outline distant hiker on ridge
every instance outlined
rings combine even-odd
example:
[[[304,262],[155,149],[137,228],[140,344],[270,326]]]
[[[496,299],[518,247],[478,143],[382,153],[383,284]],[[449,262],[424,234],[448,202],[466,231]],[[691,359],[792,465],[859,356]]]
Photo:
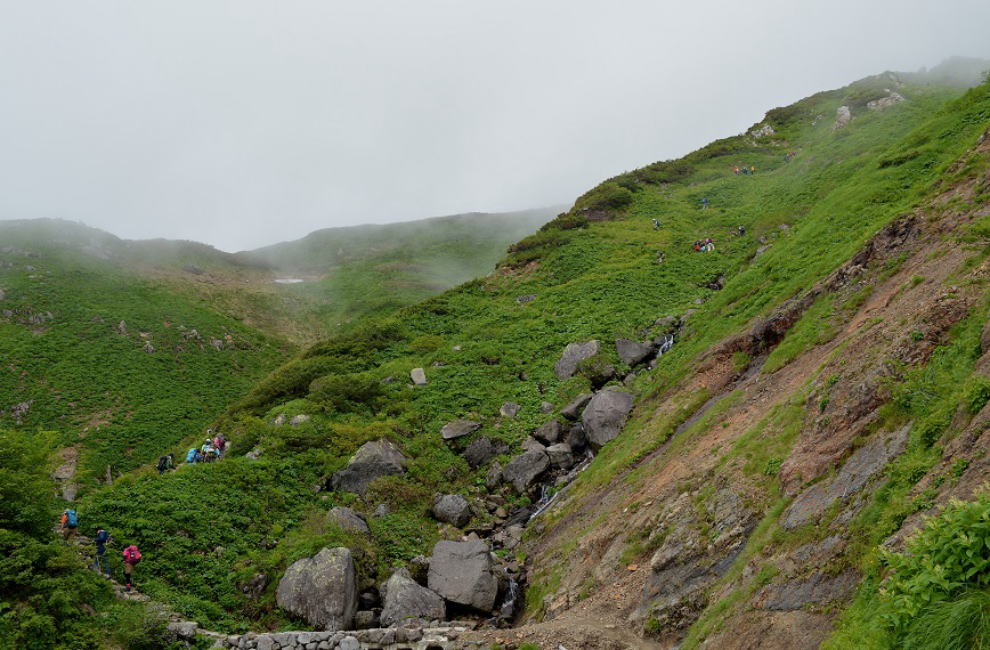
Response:
[[[708,209],[709,205],[709,201],[707,197],[703,197],[701,200],[701,209]]]
[[[659,230],[661,226],[661,225],[658,219],[654,218],[651,219],[651,220],[653,224],[653,229],[655,230]]]

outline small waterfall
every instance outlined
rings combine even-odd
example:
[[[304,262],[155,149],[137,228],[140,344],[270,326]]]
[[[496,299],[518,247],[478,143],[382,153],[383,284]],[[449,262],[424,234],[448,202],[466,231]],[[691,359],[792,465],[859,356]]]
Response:
[[[510,578],[507,592],[499,611],[498,619],[510,623],[513,621],[517,610],[520,592],[520,587],[515,579]]]
[[[532,520],[548,509],[567,488],[576,476],[588,466],[595,455],[589,450],[582,461],[565,475],[564,475],[561,488],[551,494],[549,486],[545,485],[541,486],[541,498],[537,503],[535,509],[529,519]]]

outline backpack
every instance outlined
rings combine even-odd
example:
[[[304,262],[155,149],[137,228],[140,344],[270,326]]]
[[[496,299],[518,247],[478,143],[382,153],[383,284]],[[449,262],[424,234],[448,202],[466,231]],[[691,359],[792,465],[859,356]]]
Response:
[[[192,463],[196,461],[196,457],[198,450],[197,448],[191,448],[187,453],[185,461],[187,463]]]
[[[168,467],[168,462],[169,460],[167,456],[163,456],[158,460],[157,471],[161,472],[165,471]]]
[[[65,512],[66,518],[65,525],[70,528],[78,527],[78,516],[76,510],[70,509]]]
[[[134,565],[138,564],[142,558],[140,551],[135,545],[129,545],[123,552],[124,561],[129,564]]]
[[[110,535],[106,530],[102,530],[95,536],[94,540],[97,545],[105,545],[109,539]]]

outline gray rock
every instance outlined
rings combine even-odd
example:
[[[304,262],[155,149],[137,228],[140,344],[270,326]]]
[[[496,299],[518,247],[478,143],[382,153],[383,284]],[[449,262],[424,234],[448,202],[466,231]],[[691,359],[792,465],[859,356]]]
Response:
[[[167,629],[170,634],[181,639],[194,639],[196,635],[197,623],[193,621],[176,621],[168,624]]]
[[[377,615],[374,611],[366,610],[361,610],[355,613],[354,626],[357,629],[369,629],[379,627],[380,623]]]
[[[271,424],[274,426],[283,426],[286,422],[286,416],[280,413],[272,420]]]
[[[564,439],[564,441],[574,451],[582,450],[587,446],[588,440],[584,426],[580,421],[572,425]]]
[[[547,401],[542,401],[540,405],[540,412],[544,414],[548,414],[553,412],[554,408],[553,404]]]
[[[838,107],[836,114],[836,119],[833,125],[833,130],[838,130],[848,125],[852,118],[851,112],[848,106],[843,105],[843,106]]]
[[[506,402],[501,406],[500,410],[500,414],[504,417],[513,418],[517,415],[521,408],[519,404],[512,402]]]
[[[380,619],[383,626],[391,627],[403,624],[410,619],[423,621],[444,620],[447,615],[444,600],[435,592],[418,584],[405,568],[397,570],[384,585],[384,605]]]
[[[296,426],[310,421],[311,417],[305,414],[297,414],[291,418],[289,422],[290,426]]]
[[[486,488],[490,491],[493,491],[498,488],[502,481],[502,469],[500,463],[496,462],[495,461],[489,469],[486,475],[485,484]]]
[[[574,463],[574,458],[571,447],[565,443],[558,443],[547,448],[546,450],[551,466],[566,469],[570,468]]]
[[[532,301],[537,298],[537,294],[526,294],[519,296],[515,299],[517,303],[524,304]]]
[[[633,395],[627,391],[610,388],[599,392],[589,401],[582,414],[582,422],[589,442],[593,448],[597,450],[615,438],[620,432],[633,406]]]
[[[583,393],[575,398],[564,407],[561,411],[561,415],[568,419],[573,420],[577,419],[584,408],[593,397],[593,393]]]
[[[374,511],[372,515],[373,517],[378,518],[384,517],[390,514],[390,510],[387,504],[383,503],[377,506]]]
[[[441,436],[444,440],[448,440],[466,436],[480,428],[481,423],[464,419],[459,419],[448,423],[443,426],[440,431]]]
[[[848,570],[836,576],[828,576],[822,573],[816,573],[807,578],[799,579],[765,587],[758,595],[754,605],[763,609],[774,611],[791,611],[800,610],[811,604],[821,605],[836,601],[844,600],[852,593],[859,581],[855,572]]]
[[[425,372],[423,368],[415,368],[411,370],[410,375],[411,379],[415,385],[424,385],[428,384],[427,379]]]
[[[561,381],[573,376],[580,362],[593,356],[599,352],[600,346],[598,340],[592,340],[587,342],[573,343],[567,345],[560,359],[555,363],[554,370],[557,379]]]
[[[331,483],[332,489],[364,495],[370,483],[385,476],[400,474],[404,472],[407,460],[393,444],[383,438],[379,440],[367,442],[358,450],[345,469],[337,472],[332,476]]]
[[[463,496],[455,494],[447,494],[437,498],[432,507],[433,516],[438,520],[442,522],[447,523],[459,528],[467,524],[471,517],[471,513],[470,504]]]
[[[358,593],[354,563],[349,548],[323,548],[316,556],[298,560],[289,566],[279,583],[276,594],[277,604],[288,612],[305,620],[312,626],[331,631],[347,629],[351,626],[356,610]]]
[[[653,351],[652,346],[628,339],[618,339],[616,342],[616,347],[619,358],[627,365],[633,366],[640,362],[650,355]]]
[[[338,526],[345,531],[363,534],[370,534],[370,530],[366,522],[363,517],[350,508],[346,507],[334,507],[328,513],[327,519]]]
[[[427,583],[430,563],[430,559],[422,555],[418,555],[410,560],[408,570],[411,578],[419,584],[425,586]]]
[[[492,458],[508,451],[508,447],[500,441],[494,441],[490,438],[486,437],[481,437],[469,444],[462,454],[472,469],[479,467],[487,462]]]
[[[492,570],[491,554],[487,545],[479,540],[463,542],[441,541],[435,545],[430,563],[428,582],[429,589],[451,602],[488,612],[494,607],[498,586]]]
[[[548,444],[552,444],[558,441],[561,435],[561,427],[559,421],[555,419],[551,419],[543,425],[533,432],[533,437]]]
[[[898,93],[893,91],[889,91],[889,94],[885,97],[867,102],[867,109],[873,111],[880,111],[901,102],[906,101],[904,97]]]
[[[847,460],[833,481],[829,484],[822,482],[814,484],[799,494],[783,514],[781,524],[785,530],[791,530],[817,520],[823,512],[839,499],[845,499],[861,490],[871,478],[877,474],[902,452],[906,446],[910,426],[906,426],[894,433],[877,433]]]
[[[361,650],[361,644],[355,637],[351,636],[347,636],[340,640],[337,645],[335,650]]]
[[[548,468],[550,463],[549,458],[544,451],[535,449],[526,452],[510,461],[502,471],[502,477],[505,482],[511,483],[516,492],[521,494],[526,492],[527,488],[534,482],[536,478]]]
[[[545,446],[534,438],[532,437],[527,437],[521,444],[522,449],[525,451],[533,451],[531,450],[545,451]]]

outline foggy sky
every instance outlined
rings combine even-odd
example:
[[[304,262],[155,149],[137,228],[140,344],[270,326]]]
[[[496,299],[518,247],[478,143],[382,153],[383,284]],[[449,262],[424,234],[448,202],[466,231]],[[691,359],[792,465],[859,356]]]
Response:
[[[232,251],[294,238],[321,227],[404,220],[471,211],[500,211],[566,203],[605,178],[659,159],[677,157],[714,139],[742,132],[770,108],[886,70],[915,70],[954,55],[990,57],[990,1],[714,1],[372,0],[0,0],[0,219],[54,217],[78,220],[128,238],[161,237],[195,239]]]

